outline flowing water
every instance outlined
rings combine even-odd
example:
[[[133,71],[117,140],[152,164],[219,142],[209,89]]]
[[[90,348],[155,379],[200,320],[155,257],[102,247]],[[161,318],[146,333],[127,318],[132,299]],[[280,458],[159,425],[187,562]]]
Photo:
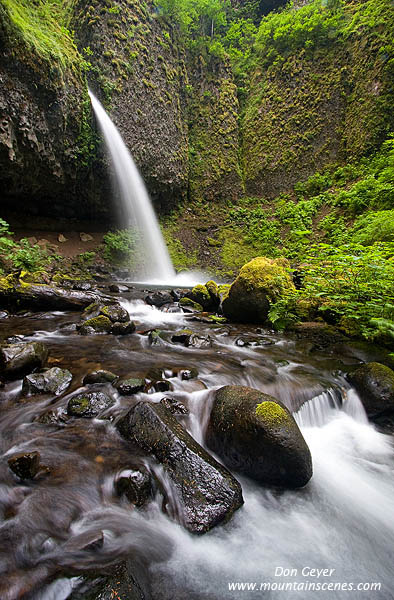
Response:
[[[134,162],[118,130],[98,100],[90,90],[89,93],[91,102],[108,150],[126,219],[123,228],[135,228],[138,233],[138,241],[141,246],[139,255],[144,257],[144,271],[138,275],[146,280],[173,281],[175,277],[175,272],[150,199],[144,183]]]
[[[73,385],[60,397],[43,396],[21,399],[21,381],[9,383],[0,392],[0,599],[63,600],[77,587],[84,572],[105,566],[128,557],[141,567],[152,600],[213,600],[247,598],[374,598],[386,600],[394,597],[394,490],[392,437],[376,430],[367,420],[357,394],[347,384],[342,373],[362,360],[377,359],[372,350],[343,345],[321,350],[310,343],[254,327],[188,322],[188,317],[174,308],[164,312],[138,301],[121,300],[137,322],[137,333],[129,336],[79,336],[69,325],[79,321],[79,313],[48,313],[14,317],[2,322],[1,337],[21,334],[32,340],[43,340],[50,349],[51,364],[69,369],[73,375]],[[162,472],[141,453],[130,451],[130,447],[118,434],[112,420],[72,419],[66,424],[40,424],[36,419],[49,410],[62,413],[70,395],[82,386],[82,376],[100,366],[121,375],[144,375],[153,367],[160,367],[173,386],[173,391],[164,393],[186,403],[191,413],[182,422],[196,439],[204,445],[204,429],[210,410],[213,390],[225,384],[250,385],[276,397],[292,410],[312,452],[314,476],[304,490],[282,491],[262,487],[235,473],[242,485],[245,503],[229,522],[200,537],[189,534],[176,522],[177,506],[170,506],[174,519],[163,513],[161,491],[146,508],[136,509],[114,495],[113,480],[122,470],[144,464],[155,470],[171,502],[171,487]],[[41,473],[31,482],[18,482],[8,468],[7,459],[20,450],[38,450],[50,473]],[[381,584],[380,591],[281,591],[274,584],[299,583]],[[199,335],[212,337],[212,348],[192,349],[171,343],[171,332],[187,324]],[[117,401],[107,412],[116,421],[138,398],[158,402],[163,393],[140,394],[135,398],[118,396],[110,386],[104,387]],[[150,347],[146,333],[153,327],[162,330],[164,345]],[[199,377],[185,382],[175,375],[176,368],[197,368]],[[312,568],[335,570],[328,576],[313,577]],[[228,588],[235,584],[257,584],[255,591]],[[270,581],[275,586],[270,592],[259,589]],[[283,569],[297,569],[285,577]],[[103,545],[93,543],[103,538]]]

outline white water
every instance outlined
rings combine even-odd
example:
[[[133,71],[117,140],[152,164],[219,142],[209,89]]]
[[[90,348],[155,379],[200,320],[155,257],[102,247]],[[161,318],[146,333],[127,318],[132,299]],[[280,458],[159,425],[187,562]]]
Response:
[[[100,103],[91,91],[89,91],[90,97],[95,114],[107,147],[120,193],[121,199],[126,216],[125,229],[135,225],[140,235],[145,265],[145,271],[139,275],[146,281],[169,282],[175,280],[175,272],[165,243],[150,199],[143,181],[135,164],[118,130]]]

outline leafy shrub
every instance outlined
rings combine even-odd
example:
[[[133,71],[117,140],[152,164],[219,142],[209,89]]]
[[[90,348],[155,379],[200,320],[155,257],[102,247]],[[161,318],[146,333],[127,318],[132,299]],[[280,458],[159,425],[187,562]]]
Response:
[[[384,242],[394,242],[394,210],[384,210],[386,211],[369,212],[357,218],[354,224],[352,237],[354,241],[367,246],[379,241]]]
[[[105,259],[114,264],[121,265],[127,265],[131,266],[136,263],[137,255],[137,244],[138,236],[136,232],[132,230],[126,229],[107,233],[103,236],[104,248],[103,255]]]

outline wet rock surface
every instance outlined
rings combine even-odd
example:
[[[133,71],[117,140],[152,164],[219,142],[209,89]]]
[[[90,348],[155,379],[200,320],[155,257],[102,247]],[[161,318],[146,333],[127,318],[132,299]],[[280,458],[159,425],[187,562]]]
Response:
[[[43,367],[48,357],[48,348],[41,342],[33,342],[29,343],[20,343],[4,345],[0,348],[0,372],[7,378],[16,378],[24,374],[29,373],[35,369]]]
[[[394,371],[386,366],[376,362],[370,362],[360,367],[353,372],[349,373],[347,377],[351,384],[356,388],[367,414],[372,419],[381,417],[385,415],[390,415],[394,416]]]
[[[87,391],[87,392],[77,394],[70,399],[67,406],[67,413],[72,416],[89,418],[98,416],[99,415],[114,404],[115,400],[105,393],[92,391],[92,392]]]
[[[222,521],[228,519],[243,503],[241,487],[232,475],[200,446],[183,428],[165,406],[158,404],[139,402],[117,425],[120,432],[127,439],[133,440],[156,458],[170,478],[182,507],[183,514],[181,518],[185,527],[193,533],[203,533]]]
[[[40,456],[39,452],[33,451],[35,452],[20,453],[10,458],[8,462],[9,467],[20,479],[25,480],[33,479],[38,472],[40,467]]]
[[[151,477],[148,471],[141,466],[138,470],[130,469],[126,469],[119,474],[114,483],[115,489],[118,496],[125,495],[130,502],[136,506],[140,507],[147,503],[152,497],[153,490]]]
[[[115,386],[120,395],[131,395],[136,394],[143,391],[145,387],[145,380],[141,378],[132,378],[122,379],[115,383]]]
[[[285,406],[274,398],[255,389],[239,386],[224,386],[216,392],[206,434],[206,441],[209,447],[221,457],[227,466],[241,472],[262,483],[291,488],[302,487],[312,478],[312,461],[309,449],[294,419]]]
[[[34,373],[26,376],[23,381],[22,394],[28,396],[36,394],[47,394],[54,393],[56,396],[62,394],[70,385],[72,381],[72,374],[67,369],[61,369],[57,367],[54,367],[39,373]]]

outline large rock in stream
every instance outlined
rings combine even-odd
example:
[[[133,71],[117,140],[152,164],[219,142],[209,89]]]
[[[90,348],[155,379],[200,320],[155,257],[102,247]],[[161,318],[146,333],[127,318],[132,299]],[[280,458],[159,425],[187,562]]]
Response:
[[[347,376],[349,381],[355,388],[359,395],[368,416],[373,419],[386,415],[394,415],[394,371],[385,365],[375,362],[371,362],[363,365]]]
[[[306,485],[312,475],[312,461],[309,449],[293,417],[286,407],[274,398],[255,389],[239,386],[226,386],[217,390],[206,434],[206,441],[209,447],[220,456],[228,467],[237,470],[262,483],[288,488],[297,488]]]
[[[229,519],[232,515],[243,503],[241,486],[234,477],[199,445],[185,430],[164,405],[147,402],[138,402],[118,423],[118,429],[125,438],[133,441],[154,456],[163,467],[173,484],[175,493],[183,510],[182,518],[184,526],[193,533],[204,533],[222,521]]]
[[[14,379],[32,372],[34,369],[43,367],[48,357],[48,349],[43,343],[39,342],[23,343],[6,344],[0,348],[0,371],[5,378]]]
[[[285,258],[271,259],[263,257],[257,257],[243,266],[238,276],[232,284],[223,300],[222,306],[225,317],[236,322],[245,323],[264,323],[267,319],[270,305],[285,294],[296,290],[288,271],[289,265]]]
[[[93,303],[106,301],[113,302],[112,298],[104,298],[97,293],[86,291],[73,290],[44,284],[28,283],[22,281],[12,282],[7,278],[3,278],[0,283],[0,303],[6,306],[22,308],[28,308],[34,310],[80,310],[88,306]]]

